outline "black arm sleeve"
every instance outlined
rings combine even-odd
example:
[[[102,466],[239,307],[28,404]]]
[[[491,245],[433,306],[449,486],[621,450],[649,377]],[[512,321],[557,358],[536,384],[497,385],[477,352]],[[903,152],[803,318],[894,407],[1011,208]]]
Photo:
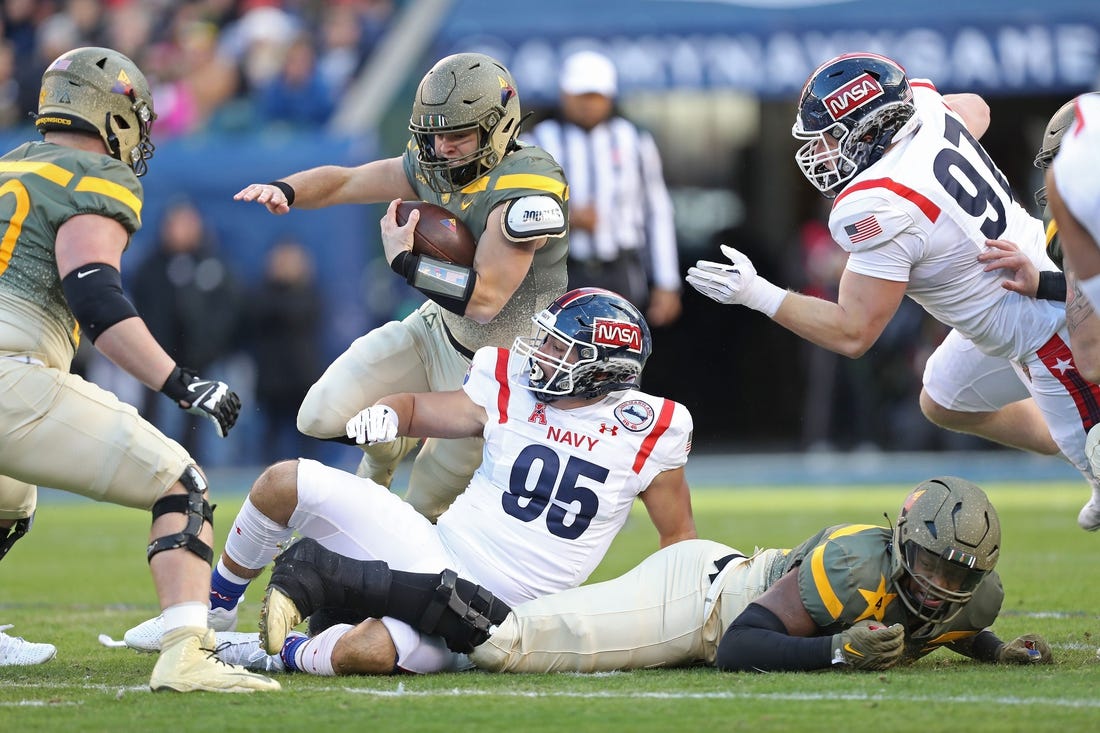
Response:
[[[114,266],[104,263],[92,263],[74,269],[61,282],[63,292],[73,314],[83,331],[89,335],[93,344],[103,332],[120,321],[140,316],[123,291],[120,273]]]
[[[753,602],[732,622],[719,643],[716,658],[716,666],[723,671],[791,671],[825,669],[830,667],[832,637],[794,637],[789,635],[781,620],[771,611]]]
[[[972,637],[950,644],[949,648],[958,653],[976,660],[989,663],[996,663],[998,653],[1003,644],[1002,640],[992,632],[988,630],[984,630]]]

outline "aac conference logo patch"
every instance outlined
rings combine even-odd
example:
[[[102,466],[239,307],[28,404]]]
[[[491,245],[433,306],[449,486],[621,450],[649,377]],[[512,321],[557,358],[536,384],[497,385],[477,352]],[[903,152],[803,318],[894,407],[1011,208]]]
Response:
[[[632,432],[640,432],[645,430],[653,424],[655,417],[655,412],[652,406],[641,400],[634,399],[624,402],[614,409],[614,415],[625,428]]]

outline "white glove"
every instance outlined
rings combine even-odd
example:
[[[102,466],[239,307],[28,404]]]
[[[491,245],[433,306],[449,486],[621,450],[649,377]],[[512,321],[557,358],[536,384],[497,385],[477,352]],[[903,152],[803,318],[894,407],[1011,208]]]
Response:
[[[383,405],[374,405],[360,412],[346,423],[346,433],[347,437],[355,440],[358,445],[372,445],[391,442],[397,438],[398,420],[397,413],[390,407]]]
[[[750,260],[742,253],[731,247],[721,245],[722,252],[733,264],[729,265],[703,260],[697,261],[696,266],[689,268],[686,280],[697,291],[717,302],[725,304],[740,304],[761,312],[770,317],[774,316],[787,292],[758,275]]]

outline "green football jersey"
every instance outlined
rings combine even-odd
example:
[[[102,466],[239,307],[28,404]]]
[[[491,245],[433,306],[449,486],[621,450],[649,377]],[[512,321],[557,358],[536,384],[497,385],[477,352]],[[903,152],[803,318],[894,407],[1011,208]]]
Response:
[[[809,614],[825,634],[837,633],[864,619],[877,620],[888,626],[899,622],[907,625],[905,658],[919,658],[941,646],[970,637],[993,624],[1003,601],[1003,587],[995,571],[989,573],[978,586],[971,600],[955,618],[945,623],[912,625],[911,618],[892,581],[892,533],[890,529],[871,525],[838,525],[821,531],[794,549],[786,556],[785,571],[796,570],[802,602]]]
[[[488,173],[454,194],[441,194],[430,188],[416,161],[417,149],[411,138],[404,155],[404,167],[407,178],[421,199],[444,207],[466,224],[477,241],[484,233],[490,212],[503,202],[533,195],[549,195],[558,200],[568,222],[568,188],[563,171],[550,155],[538,147],[525,145],[507,155]],[[531,317],[565,292],[567,284],[566,259],[568,242],[566,230],[535,252],[530,270],[507,304],[490,323],[482,324],[444,310],[442,316],[447,327],[457,340],[471,352],[487,345],[510,348],[516,336],[530,332]]]
[[[55,255],[55,242],[59,227],[76,215],[93,214],[116,219],[131,236],[141,225],[143,190],[133,171],[121,162],[108,156],[43,142],[27,142],[0,158],[0,226],[5,227],[0,248],[0,291],[33,304],[68,332],[75,348],[78,343],[77,324],[62,291]]]

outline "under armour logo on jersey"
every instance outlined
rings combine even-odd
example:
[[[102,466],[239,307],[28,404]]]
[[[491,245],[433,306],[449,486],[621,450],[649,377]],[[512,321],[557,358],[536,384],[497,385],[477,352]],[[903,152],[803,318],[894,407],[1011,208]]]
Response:
[[[546,404],[540,402],[536,402],[533,411],[529,417],[527,422],[545,425],[547,424],[546,413]]]
[[[599,430],[600,434],[608,433],[612,436],[617,436],[618,426],[613,425],[609,425],[601,422]]]

